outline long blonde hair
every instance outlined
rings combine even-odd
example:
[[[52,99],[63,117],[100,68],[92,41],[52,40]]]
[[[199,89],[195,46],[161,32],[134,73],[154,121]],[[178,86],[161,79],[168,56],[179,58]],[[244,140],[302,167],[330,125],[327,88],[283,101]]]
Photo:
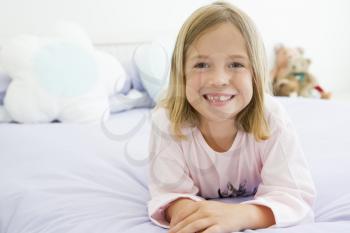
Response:
[[[208,29],[223,22],[229,22],[238,28],[246,42],[247,50],[252,69],[253,83],[253,96],[250,102],[236,117],[236,123],[239,128],[249,133],[253,133],[256,140],[265,140],[269,137],[268,126],[264,112],[264,92],[268,90],[267,82],[268,78],[265,49],[261,38],[252,20],[244,13],[232,5],[224,2],[214,2],[214,3],[200,8],[193,13],[186,21],[183,25],[178,35],[172,57],[170,76],[170,80],[167,94],[164,99],[160,101],[159,106],[165,107],[168,111],[171,124],[172,132],[178,139],[186,139],[185,135],[182,134],[181,129],[185,123],[195,125],[198,121],[198,116],[196,111],[189,103],[186,98],[186,79],[184,71],[186,53],[192,43],[204,33]]]

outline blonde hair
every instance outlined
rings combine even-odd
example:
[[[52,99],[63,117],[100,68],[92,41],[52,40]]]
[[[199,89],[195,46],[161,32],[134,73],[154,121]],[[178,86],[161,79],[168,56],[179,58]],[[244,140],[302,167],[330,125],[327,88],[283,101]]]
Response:
[[[168,110],[171,124],[172,132],[178,139],[186,139],[185,135],[182,134],[181,129],[186,123],[194,125],[198,122],[198,118],[196,110],[190,105],[186,98],[186,90],[185,92],[186,80],[184,70],[186,54],[191,44],[204,33],[207,29],[224,22],[229,22],[238,28],[246,42],[247,50],[252,69],[253,84],[253,96],[250,102],[236,117],[236,123],[238,128],[253,134],[256,140],[265,140],[269,137],[268,126],[264,112],[264,92],[268,90],[267,84],[268,76],[265,51],[263,43],[252,20],[243,12],[230,4],[223,2],[214,2],[214,3],[200,8],[193,13],[182,26],[178,35],[172,57],[170,76],[170,80],[167,94],[159,104]]]

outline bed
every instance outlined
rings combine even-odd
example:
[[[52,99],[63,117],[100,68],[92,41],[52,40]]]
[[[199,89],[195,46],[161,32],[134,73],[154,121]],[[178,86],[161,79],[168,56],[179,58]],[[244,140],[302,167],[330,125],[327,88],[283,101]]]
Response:
[[[150,128],[150,108],[137,108],[112,115],[108,120],[104,119],[95,124],[72,124],[58,123],[36,124],[0,124],[0,233],[132,233],[146,232],[151,233],[159,233],[168,231],[150,223],[147,212],[147,203],[150,197],[147,189],[148,172],[148,140]],[[246,232],[286,232],[346,233],[350,232],[350,189],[349,185],[350,171],[350,153],[348,147],[350,143],[350,103],[297,98],[281,98],[277,100],[283,104],[293,120],[309,162],[318,193],[318,197],[314,207],[317,221],[313,224],[303,225],[281,229],[247,230]],[[121,60],[129,72],[135,72],[127,61],[131,56],[132,47],[120,48],[111,52],[129,51]],[[222,199],[227,202],[240,202],[240,199]]]

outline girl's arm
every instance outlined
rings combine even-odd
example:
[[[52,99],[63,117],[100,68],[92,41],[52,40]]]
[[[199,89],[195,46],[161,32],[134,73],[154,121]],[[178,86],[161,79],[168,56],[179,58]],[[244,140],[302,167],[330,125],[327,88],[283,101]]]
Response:
[[[259,205],[247,204],[241,204],[242,210],[242,211],[246,217],[241,219],[245,219],[242,222],[241,230],[246,229],[257,229],[266,228],[271,226],[275,224],[275,221],[274,216],[272,210],[268,207]]]
[[[260,156],[263,166],[260,173],[262,182],[259,186],[256,194],[254,200],[248,201],[243,203],[249,204],[262,205],[270,208],[273,212],[276,223],[275,227],[284,227],[296,225],[302,223],[309,223],[314,221],[314,216],[312,208],[316,197],[316,191],[309,167],[304,154],[302,150],[295,130],[289,117],[283,108],[277,103],[276,107],[268,119],[271,130],[271,137],[260,144]]]
[[[184,158],[183,152],[178,143],[171,136],[168,123],[165,114],[164,109],[160,109],[153,114],[152,119],[153,124],[152,124],[149,148],[150,152],[149,171],[149,190],[151,195],[151,199],[148,204],[148,211],[151,221],[157,225],[165,228],[169,228],[169,222],[166,216],[166,211],[171,203],[181,198],[186,198],[195,201],[200,201],[205,200],[201,197],[197,196],[199,190],[194,184],[189,174],[189,171]]]
[[[170,223],[170,227],[174,226],[174,224],[176,224],[173,220],[172,222],[172,218],[175,214],[180,212],[180,210],[184,209],[189,203],[193,203],[194,202],[192,199],[184,198],[180,198],[176,200],[169,204],[168,208],[165,211],[166,220]]]

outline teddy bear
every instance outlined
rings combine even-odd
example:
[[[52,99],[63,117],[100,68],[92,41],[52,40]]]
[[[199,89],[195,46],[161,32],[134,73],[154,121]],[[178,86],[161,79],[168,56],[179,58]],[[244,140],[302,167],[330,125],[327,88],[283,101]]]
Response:
[[[313,90],[317,83],[314,77],[308,71],[311,61],[301,56],[299,57],[295,57],[289,60],[286,69],[286,75],[275,80],[273,87],[274,87],[274,93],[278,96],[290,96],[294,95],[298,96],[307,97],[311,96]]]
[[[291,96],[314,97],[319,97],[323,99],[329,99],[332,93],[324,91],[322,87],[318,83],[316,79],[309,71],[309,67],[311,63],[311,60],[304,57],[304,52],[302,48],[289,48],[282,45],[279,45],[275,47],[276,60],[275,58],[275,67],[272,69],[271,74],[273,91],[274,95],[279,96]]]
[[[275,53],[275,63],[273,69],[272,68],[271,73],[272,83],[281,78],[284,78],[288,73],[288,64],[290,60],[303,56],[304,51],[301,47],[295,48],[287,47],[282,44],[277,44],[274,49]]]

